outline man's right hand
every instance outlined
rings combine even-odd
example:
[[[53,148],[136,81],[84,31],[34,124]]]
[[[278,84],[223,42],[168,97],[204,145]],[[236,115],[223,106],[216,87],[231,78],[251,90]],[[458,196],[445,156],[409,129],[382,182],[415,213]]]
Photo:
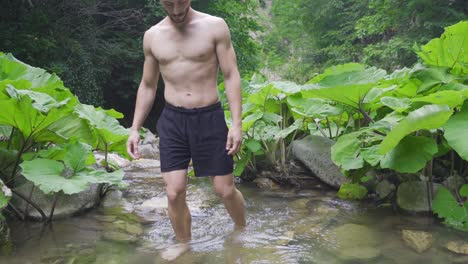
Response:
[[[140,157],[140,155],[138,151],[139,135],[138,131],[132,129],[130,132],[129,139],[128,137],[127,144],[127,151],[130,156],[134,159],[139,159]]]

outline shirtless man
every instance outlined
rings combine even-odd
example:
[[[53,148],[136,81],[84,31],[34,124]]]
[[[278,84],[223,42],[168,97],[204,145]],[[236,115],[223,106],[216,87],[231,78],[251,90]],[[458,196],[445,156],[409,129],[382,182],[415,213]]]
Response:
[[[239,151],[242,142],[241,121],[241,83],[234,49],[232,45],[228,26],[223,19],[199,12],[191,8],[191,0],[159,0],[167,15],[162,21],[145,32],[143,46],[145,58],[142,78],[137,94],[135,113],[127,146],[128,153],[136,160],[140,157],[138,152],[139,130],[152,107],[155,97],[160,72],[165,83],[165,95],[166,104],[158,122],[157,129],[160,138],[161,170],[165,182],[169,206],[169,216],[179,244],[163,253],[165,259],[174,259],[188,249],[188,242],[191,237],[191,217],[186,201],[187,168],[192,158],[196,177],[210,176],[216,193],[222,198],[224,204],[236,227],[246,226],[243,195],[235,188],[233,173],[233,155]],[[224,75],[226,91],[232,118],[232,127],[228,129],[224,117],[224,112],[219,101],[217,86],[217,77],[219,67]]]

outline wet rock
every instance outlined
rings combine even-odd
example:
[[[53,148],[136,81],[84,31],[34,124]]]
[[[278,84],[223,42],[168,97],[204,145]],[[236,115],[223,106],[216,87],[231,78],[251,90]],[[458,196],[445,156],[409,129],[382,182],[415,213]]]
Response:
[[[57,202],[54,211],[53,219],[58,219],[63,218],[80,213],[97,205],[100,201],[100,184],[91,184],[89,188],[82,192],[70,195],[59,192],[57,194]],[[56,195],[44,194],[38,187],[34,187],[34,191],[32,193],[31,200],[35,202],[43,211],[48,216],[50,215],[50,211]],[[26,179],[25,183],[15,188],[15,190],[27,198],[34,184]],[[13,194],[11,201],[15,207],[24,213],[27,203],[15,194]],[[41,220],[42,218],[38,211],[34,209],[31,205],[29,205],[27,214],[31,219]]]
[[[309,203],[310,199],[306,198],[299,198],[301,199],[297,199],[291,202],[290,202],[288,206],[293,209],[298,210],[306,210],[308,209],[308,205],[307,204]]]
[[[361,260],[361,261],[374,259],[380,256],[381,252],[379,249],[372,247],[357,247],[355,248],[349,248],[341,250],[339,256],[344,259],[349,260]]]
[[[334,164],[331,158],[331,147],[335,142],[325,137],[317,136],[308,136],[301,140],[296,140],[291,143],[290,146],[291,157],[300,161],[315,175],[324,182],[337,189],[345,182],[349,181],[341,172],[338,166]]]
[[[123,168],[130,166],[131,162],[127,159],[122,157],[117,154],[113,153],[108,153],[108,162],[116,164],[118,167]],[[96,164],[101,164],[101,163],[105,158],[105,152],[101,151],[94,151],[93,153],[94,155],[96,160]],[[103,167],[99,165],[97,167],[101,168]]]
[[[433,239],[432,234],[422,231],[402,230],[402,237],[405,244],[416,251],[416,252],[421,253],[427,250],[431,247],[433,243]]]
[[[256,186],[261,189],[277,190],[281,188],[280,187],[277,183],[272,180],[268,178],[258,178],[253,181],[255,184],[256,182]]]
[[[116,231],[104,231],[103,235],[103,239],[120,242],[136,242],[138,241],[138,237],[134,235],[129,234],[124,232]]]
[[[458,191],[460,187],[464,184],[465,180],[461,177],[457,175],[456,175],[448,177],[445,181],[444,179],[443,185],[447,187],[450,190],[456,190]]]
[[[335,236],[337,245],[343,249],[350,249],[360,247],[372,247],[377,245],[379,241],[377,235],[374,231],[367,227],[362,225],[352,224],[345,224],[338,227],[333,230],[332,233]]]
[[[409,182],[404,182],[398,186],[397,195],[397,203],[400,208],[410,212],[429,212],[430,210],[428,205],[427,188],[426,182],[416,181],[411,181]],[[434,182],[434,195],[437,190],[441,185]]]
[[[451,241],[452,242],[448,242],[445,246],[448,250],[455,253],[460,254],[468,255],[468,243]]]
[[[141,145],[152,144],[158,145],[159,143],[159,139],[148,129],[145,134],[143,139],[140,142]]]
[[[97,220],[101,222],[113,222],[118,219],[117,218],[115,215],[96,215],[98,216],[93,217]]]
[[[129,223],[122,220],[118,220],[111,223],[113,224],[108,226],[110,227],[118,229],[120,229],[117,231],[123,231],[127,233],[128,234],[138,236],[142,234],[143,232],[143,230],[140,224],[138,223]]]
[[[147,159],[137,159],[139,160],[134,160],[132,161],[130,166],[124,168],[124,171],[129,172],[135,171],[140,172],[144,171],[147,172],[160,173],[160,162],[159,160]]]
[[[391,183],[387,180],[382,180],[384,181],[379,182],[376,187],[376,193],[378,197],[380,200],[384,199],[392,193],[396,189],[395,185]]]
[[[337,216],[339,213],[338,209],[332,207],[328,207],[324,205],[320,205],[320,206],[316,208],[313,210],[314,212],[315,213],[321,216],[321,217],[325,217],[330,218]]]
[[[104,207],[112,207],[120,205],[122,202],[122,192],[119,190],[113,189],[108,191],[103,199],[102,198],[101,205]]]
[[[377,234],[371,229],[367,227],[362,225],[352,224],[345,224],[332,230],[331,234],[335,240],[337,245],[337,253],[341,258],[349,260],[367,260],[372,259],[380,255],[380,250],[374,247],[378,245],[379,241]]]
[[[293,231],[286,231],[283,235],[278,238],[277,243],[278,245],[282,245],[285,246],[289,244],[294,238],[295,232]]]
[[[153,144],[145,144],[143,145],[139,145],[138,150],[140,154],[141,158],[146,159],[159,160],[160,158],[160,153],[158,148],[157,145]]]
[[[146,213],[151,212],[164,213],[167,211],[168,205],[168,201],[166,196],[162,196],[164,197],[154,197],[148,200],[146,200],[138,206],[135,209],[139,211],[146,212]]]

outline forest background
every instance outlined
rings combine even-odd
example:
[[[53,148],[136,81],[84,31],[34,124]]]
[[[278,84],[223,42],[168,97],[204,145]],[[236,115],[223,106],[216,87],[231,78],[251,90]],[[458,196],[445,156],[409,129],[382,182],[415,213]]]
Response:
[[[193,9],[223,17],[229,24],[241,74],[247,80],[256,72],[260,72],[271,80],[283,79],[303,83],[330,66],[350,62],[357,62],[375,66],[390,71],[412,65],[418,60],[413,48],[441,35],[445,27],[467,19],[468,5],[464,0],[306,0],[277,0],[273,1],[257,0],[193,0]],[[136,92],[140,81],[143,62],[142,39],[144,31],[160,21],[165,15],[157,0],[1,0],[0,19],[0,51],[13,53],[21,61],[56,73],[82,102],[108,109],[112,107],[126,116],[120,123],[128,127],[132,121]],[[157,100],[150,116],[144,125],[154,131],[156,116],[163,102],[162,89],[159,89]]]

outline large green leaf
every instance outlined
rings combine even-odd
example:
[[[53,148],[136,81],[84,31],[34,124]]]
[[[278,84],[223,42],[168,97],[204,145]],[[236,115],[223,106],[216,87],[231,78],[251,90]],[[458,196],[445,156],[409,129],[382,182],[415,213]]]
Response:
[[[42,112],[47,113],[50,109],[54,108],[58,108],[68,104],[71,98],[64,98],[64,100],[60,101],[55,100],[54,98],[49,95],[45,93],[28,90],[18,90],[11,86],[7,86],[6,90],[10,97],[20,100],[22,97],[27,96],[31,99],[33,107]]]
[[[466,64],[468,61],[468,21],[463,21],[445,28],[445,31],[440,38],[433,39],[427,44],[421,47],[421,50],[416,53],[424,60],[424,62],[429,65],[453,68],[453,72],[461,76],[468,74],[468,68]]]
[[[454,108],[462,105],[466,98],[466,96],[460,91],[455,91],[448,90],[444,91],[440,91],[426,96],[414,98],[413,97],[412,101],[417,102],[426,102],[432,104],[443,105],[447,105],[451,108]]]
[[[47,73],[44,69],[33,67],[18,60],[14,56],[10,54],[5,54],[0,57],[0,80],[6,79],[13,80],[26,80],[30,82],[30,87],[28,88],[34,89],[40,87],[63,87],[63,82],[54,74]]]
[[[324,73],[322,77],[318,76],[309,82],[316,84],[313,88],[302,92],[303,97],[306,98],[315,97],[324,98],[342,103],[346,105],[358,108],[361,101],[363,101],[367,94],[373,87],[377,86],[379,81],[383,79],[386,75],[385,71],[374,67],[363,69],[363,67],[356,65],[349,66],[354,70],[346,71],[337,71],[337,73]]]
[[[96,171],[84,170],[76,172],[64,166],[64,164],[56,160],[42,159],[38,158],[30,161],[25,161],[19,166],[21,166],[24,177],[31,181],[45,193],[48,193],[62,191],[67,194],[72,194],[81,192],[87,189],[91,183],[105,183],[116,184],[126,186],[122,181],[124,174],[121,170],[111,173],[100,170]]]
[[[467,138],[468,132],[468,102],[462,109],[462,111],[457,113],[450,118],[447,123],[443,126],[444,130],[444,136],[448,143],[464,160],[468,160],[468,142]]]
[[[244,131],[248,131],[253,125],[256,121],[262,118],[264,113],[260,111],[257,111],[253,113],[242,119],[242,130]]]
[[[104,150],[113,151],[125,156],[128,157],[128,152],[127,154],[125,143],[129,133],[128,130],[121,126],[117,120],[112,116],[111,116],[104,110],[100,108],[96,108],[92,105],[80,104],[75,107],[75,112],[82,118],[88,121],[90,126],[96,130],[98,134],[98,144],[93,148]]]
[[[398,112],[399,113],[401,113],[405,111],[411,107],[411,105],[412,101],[410,99],[406,98],[398,98],[386,96],[387,97],[383,97],[380,99],[382,103],[383,104]]]
[[[453,112],[448,106],[444,105],[426,105],[414,111],[409,113],[407,117],[403,120],[390,131],[383,141],[380,146],[380,150],[381,154],[385,154],[395,147],[399,143],[402,138],[411,133],[423,129],[433,129],[438,128],[444,125],[451,116]]]
[[[21,166],[24,177],[31,181],[45,193],[48,193],[62,191],[67,194],[72,194],[81,192],[87,189],[91,183],[95,181],[94,177],[87,175],[79,174],[75,174],[71,172],[66,172],[64,164],[58,161],[45,159],[35,159],[31,161],[25,161],[19,166]]]
[[[364,164],[363,158],[360,154],[360,145],[361,143],[358,137],[360,132],[349,133],[338,138],[337,142],[332,146],[331,151],[331,156],[334,163],[342,168],[346,170],[357,169],[362,168]]]
[[[32,137],[37,142],[50,141],[55,138],[58,140],[62,140],[60,136],[56,135],[54,136],[51,131],[46,131],[49,125],[70,113],[73,110],[64,106],[60,108],[52,108],[49,112],[45,114],[33,107],[33,104],[30,98],[26,96],[18,100],[13,98],[5,100],[0,100],[0,109],[3,109],[0,113],[0,124],[9,125],[16,128],[20,131],[24,138]]]
[[[420,82],[418,86],[417,93],[420,94],[430,90],[435,87],[444,84],[450,83],[455,80],[457,77],[449,73],[449,68],[445,67],[431,67],[427,68],[419,64],[417,64],[412,71],[411,78],[420,80]]]
[[[303,120],[301,119],[296,119],[295,122],[286,128],[278,132],[275,136],[275,140],[278,140],[282,138],[285,138],[295,131],[301,128],[303,123]]]
[[[426,164],[438,151],[437,144],[431,138],[423,137],[407,136],[399,142],[399,144],[389,152],[381,159],[380,166],[383,168],[389,168],[402,173],[415,173],[422,169]]]
[[[364,160],[370,164],[370,165],[375,166],[380,162],[383,157],[384,156],[379,153],[379,145],[373,145],[373,146],[361,149],[361,154]]]
[[[461,204],[456,201],[455,197],[451,193],[451,192],[444,187],[440,187],[437,192],[433,201],[432,208],[435,213],[441,218],[444,218],[444,223],[457,229],[468,231],[468,201]]]

